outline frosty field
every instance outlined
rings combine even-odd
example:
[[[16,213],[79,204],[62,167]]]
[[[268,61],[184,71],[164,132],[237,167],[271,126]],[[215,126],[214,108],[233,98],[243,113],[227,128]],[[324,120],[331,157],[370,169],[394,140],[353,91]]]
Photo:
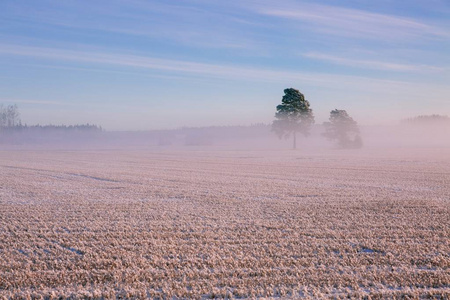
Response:
[[[137,297],[186,298],[233,297],[239,298],[270,297],[398,297],[400,296],[450,298],[450,150],[421,148],[412,150],[316,151],[237,151],[193,149],[175,151],[143,151],[95,150],[90,151],[22,150],[0,151],[0,298],[58,297],[89,298]]]

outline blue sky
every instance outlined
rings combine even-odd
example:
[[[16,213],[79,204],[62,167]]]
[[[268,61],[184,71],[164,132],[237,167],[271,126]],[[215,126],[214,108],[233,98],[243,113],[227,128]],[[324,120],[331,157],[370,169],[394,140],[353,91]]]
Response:
[[[291,87],[299,89],[311,103],[318,124],[325,121],[331,109],[345,109],[361,124],[395,123],[400,119],[421,114],[450,114],[450,4],[449,0],[373,1],[217,1],[213,0],[169,1],[111,0],[107,1],[43,0],[1,0],[0,5],[0,104],[18,103],[24,123],[57,124],[96,123],[110,130],[138,130],[213,125],[244,125],[272,121],[276,105],[280,103],[284,88]]]

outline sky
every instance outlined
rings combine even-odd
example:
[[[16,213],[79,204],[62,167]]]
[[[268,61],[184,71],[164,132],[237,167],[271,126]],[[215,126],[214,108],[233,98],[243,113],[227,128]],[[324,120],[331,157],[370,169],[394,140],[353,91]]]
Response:
[[[312,1],[245,1],[193,0],[189,1],[91,0],[1,0],[0,5],[0,105],[18,104],[23,124],[97,124],[108,130],[142,130],[179,128],[185,126],[242,125],[273,122],[276,106],[281,103],[284,89],[292,87],[301,91],[310,103],[318,124],[326,121],[332,109],[345,109],[360,125],[393,124],[404,118],[425,114],[450,115],[450,1],[446,0]]]

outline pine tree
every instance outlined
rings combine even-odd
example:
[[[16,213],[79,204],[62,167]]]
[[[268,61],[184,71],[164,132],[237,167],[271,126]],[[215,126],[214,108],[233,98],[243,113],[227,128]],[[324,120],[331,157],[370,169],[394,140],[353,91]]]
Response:
[[[273,121],[272,130],[277,134],[279,138],[283,137],[287,138],[293,135],[293,149],[296,149],[296,133],[299,132],[305,136],[309,135],[311,125],[314,124],[314,117],[309,101],[305,100],[304,95],[297,90],[292,88],[284,89],[284,95],[282,99],[282,103],[276,107],[277,111],[275,115],[276,120]]]

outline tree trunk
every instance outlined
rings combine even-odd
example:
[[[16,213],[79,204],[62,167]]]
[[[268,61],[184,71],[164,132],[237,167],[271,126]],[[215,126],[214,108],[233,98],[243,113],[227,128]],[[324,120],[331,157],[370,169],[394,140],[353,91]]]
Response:
[[[296,133],[294,130],[293,135],[293,148],[295,151],[296,147]]]

